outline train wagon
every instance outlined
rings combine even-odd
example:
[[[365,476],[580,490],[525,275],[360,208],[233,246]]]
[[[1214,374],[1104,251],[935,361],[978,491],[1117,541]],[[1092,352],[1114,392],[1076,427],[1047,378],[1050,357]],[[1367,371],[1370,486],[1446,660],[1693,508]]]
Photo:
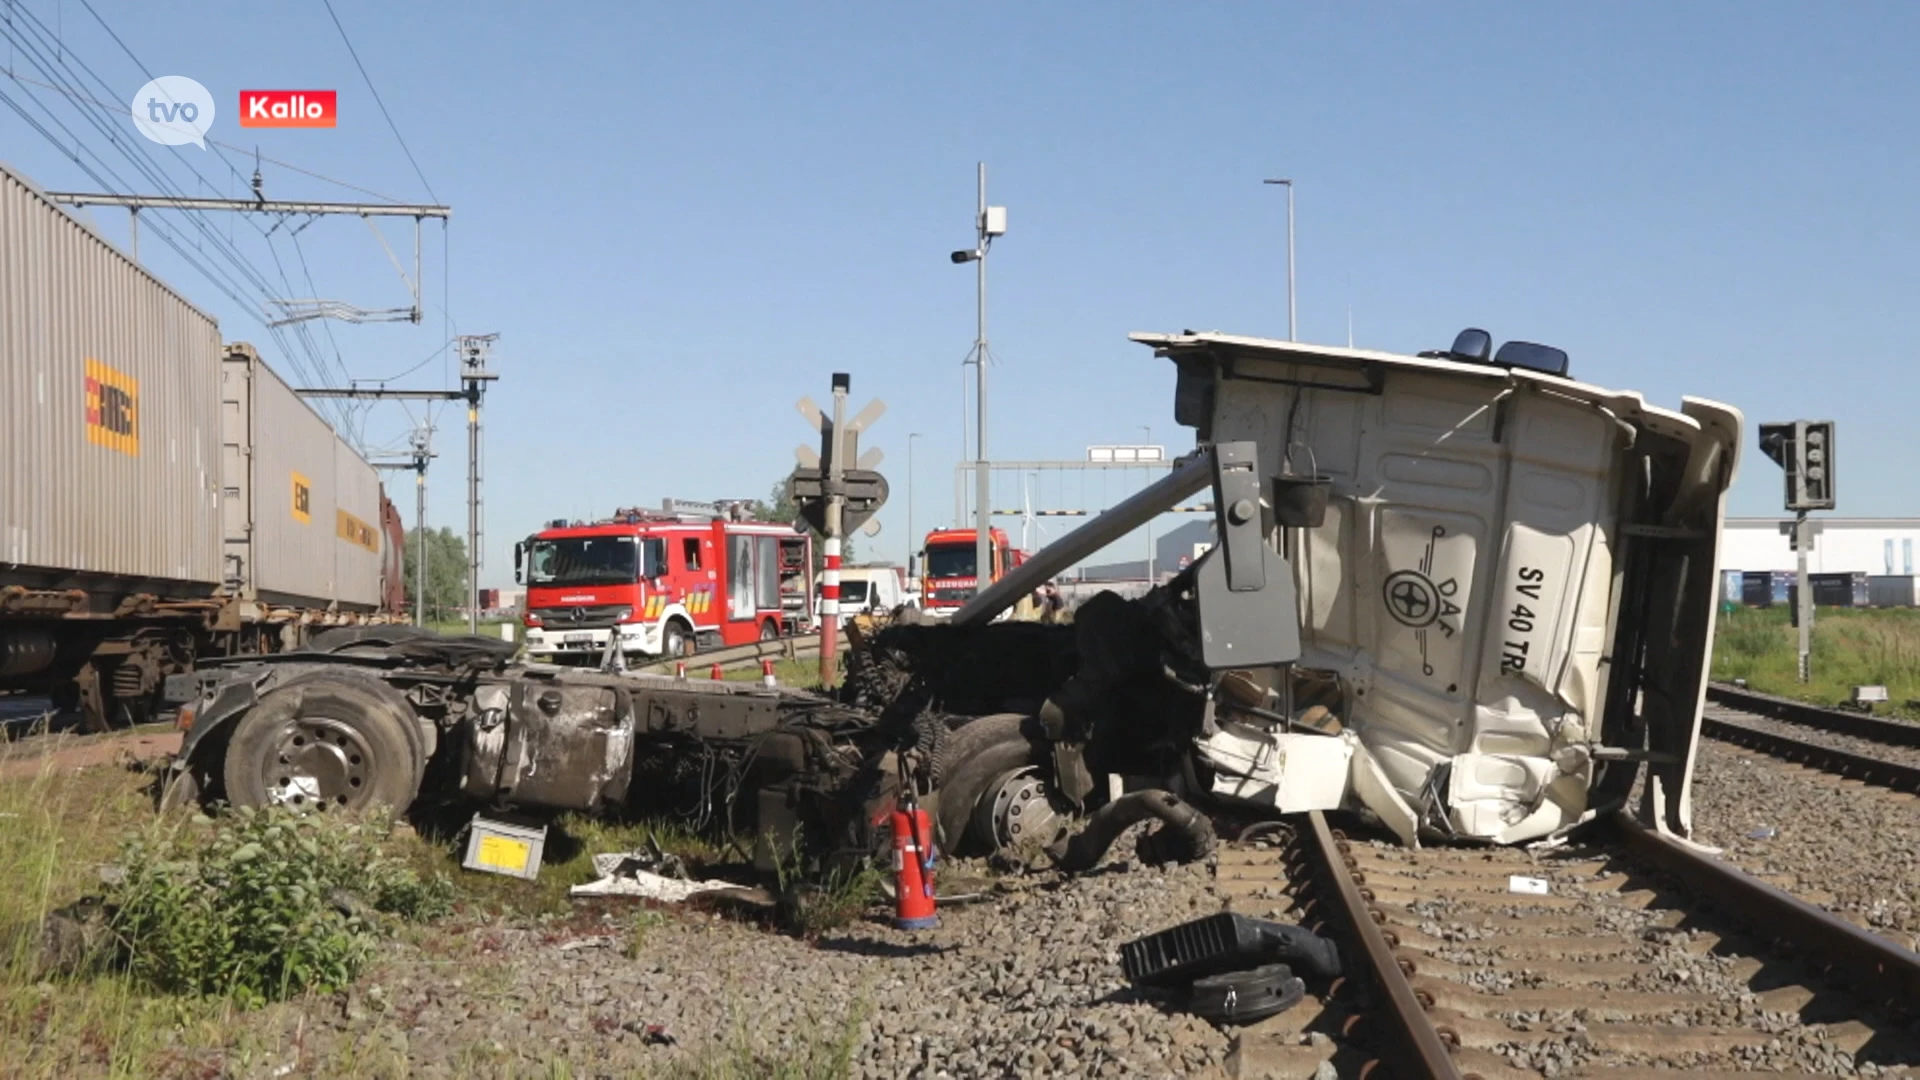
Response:
[[[58,206],[21,175],[0,167],[0,398],[9,410],[0,430],[0,689],[52,693],[59,705],[81,709],[90,727],[139,720],[152,708],[164,676],[190,669],[198,657],[274,651],[302,644],[309,627],[392,617],[401,591],[399,522],[372,467],[293,393],[247,344],[224,346],[217,322]]]

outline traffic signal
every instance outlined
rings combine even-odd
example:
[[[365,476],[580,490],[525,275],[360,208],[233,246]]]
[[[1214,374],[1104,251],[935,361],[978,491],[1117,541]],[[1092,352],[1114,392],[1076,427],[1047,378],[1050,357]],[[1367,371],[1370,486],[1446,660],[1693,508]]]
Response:
[[[1795,421],[1791,422],[1761,424],[1759,430],[1760,450],[1783,468],[1785,484],[1785,508],[1790,511],[1831,510],[1835,508],[1834,462],[1835,424],[1831,421]]]

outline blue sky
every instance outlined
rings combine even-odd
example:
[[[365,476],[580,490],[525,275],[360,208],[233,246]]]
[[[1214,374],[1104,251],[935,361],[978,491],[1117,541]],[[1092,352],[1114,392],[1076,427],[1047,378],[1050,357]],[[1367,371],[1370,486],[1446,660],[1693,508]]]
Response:
[[[810,438],[791,402],[804,394],[825,402],[830,371],[851,371],[856,403],[877,395],[891,407],[865,441],[885,449],[895,497],[866,551],[899,558],[905,549],[906,434],[916,431],[916,526],[945,523],[962,428],[961,362],[973,335],[973,274],[945,257],[971,240],[975,161],[989,162],[991,199],[1011,212],[991,264],[991,449],[995,457],[1078,458],[1090,442],[1176,441],[1168,366],[1124,339],[1128,331],[1197,328],[1284,335],[1284,196],[1262,177],[1297,179],[1300,337],[1344,343],[1350,307],[1357,345],[1401,351],[1440,346],[1466,324],[1567,348],[1578,377],[1673,405],[1686,393],[1732,402],[1753,422],[1806,416],[1838,420],[1841,513],[1920,514],[1910,462],[1916,325],[1920,78],[1910,60],[1920,9],[1908,4],[1056,4],[1052,5],[334,4],[433,192],[454,208],[443,277],[440,227],[427,227],[426,323],[332,327],[344,370],[371,379],[412,368],[444,341],[443,294],[458,331],[501,333],[488,420],[488,585],[506,577],[505,547],[544,519],[676,498],[761,494],[791,467],[791,447]],[[150,72],[199,78],[230,111],[241,88],[337,88],[342,126],[313,132],[239,129],[228,112],[210,135],[406,201],[428,199],[320,3],[157,5],[91,1]],[[362,223],[343,217],[314,223],[299,238],[319,293],[369,307],[404,306],[405,289]],[[18,0],[125,99],[147,78],[77,0]],[[93,186],[65,155],[0,106],[0,157],[52,188]],[[145,261],[220,318],[226,336],[274,346],[253,316],[149,238]],[[462,528],[461,431],[448,413],[434,489],[434,521]],[[219,158],[139,143],[178,184],[243,193]],[[1778,513],[1779,471],[1749,452],[1731,511]],[[0,91],[59,110],[94,149],[123,162],[54,92],[0,77]],[[355,193],[267,164],[269,196],[340,199]],[[371,444],[398,445],[409,421],[391,405],[359,420]],[[1080,507],[1118,493],[1044,481],[1037,502]],[[268,242],[245,223],[228,226],[249,258],[271,269]],[[438,359],[394,385],[444,385]],[[124,214],[96,211],[103,232],[125,236]],[[18,52],[0,51],[15,72],[35,74]]]

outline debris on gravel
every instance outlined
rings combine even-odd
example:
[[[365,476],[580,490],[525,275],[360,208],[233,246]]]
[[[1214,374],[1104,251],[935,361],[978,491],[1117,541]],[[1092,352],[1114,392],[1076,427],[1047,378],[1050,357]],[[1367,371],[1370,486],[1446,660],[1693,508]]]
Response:
[[[1117,957],[1121,942],[1218,909],[1209,864],[1152,868],[1132,862],[1130,837],[1096,871],[1070,879],[1051,874],[1005,879],[991,900],[942,908],[938,929],[916,933],[894,931],[882,914],[809,942],[697,910],[652,915],[642,933],[626,934],[642,907],[598,901],[573,918],[544,926],[488,924],[465,930],[468,955],[454,962],[419,953],[391,958],[334,1011],[324,1032],[305,1030],[305,1042],[401,1047],[408,1073],[424,1077],[523,1072],[568,1063],[576,1075],[697,1073],[718,1063],[750,1076],[806,1063],[829,1074],[871,1078],[969,1076],[1223,1077],[1229,1037],[1156,995],[1127,986]]]

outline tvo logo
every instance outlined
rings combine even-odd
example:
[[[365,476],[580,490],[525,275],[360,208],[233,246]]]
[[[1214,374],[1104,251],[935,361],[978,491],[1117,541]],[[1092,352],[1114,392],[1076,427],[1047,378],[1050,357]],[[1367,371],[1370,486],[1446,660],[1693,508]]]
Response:
[[[320,127],[331,128],[337,126],[337,92],[330,90],[246,90],[239,93],[239,123],[243,127]]]
[[[129,111],[136,127],[145,138],[164,145],[196,145],[205,150],[205,134],[214,122],[216,109],[212,96],[203,85],[186,76],[162,76],[143,85],[130,102]]]

